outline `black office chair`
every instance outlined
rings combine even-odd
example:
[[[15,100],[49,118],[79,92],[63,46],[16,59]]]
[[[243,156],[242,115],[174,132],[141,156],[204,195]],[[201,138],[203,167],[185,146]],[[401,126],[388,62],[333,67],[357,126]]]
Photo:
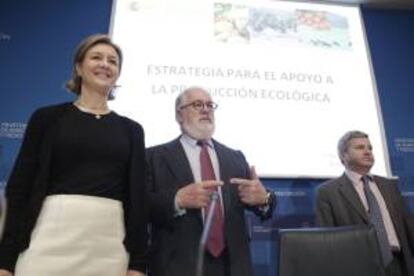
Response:
[[[313,228],[285,229],[279,231],[279,249],[278,276],[384,276],[385,274],[375,230],[367,227],[337,227],[333,228]]]

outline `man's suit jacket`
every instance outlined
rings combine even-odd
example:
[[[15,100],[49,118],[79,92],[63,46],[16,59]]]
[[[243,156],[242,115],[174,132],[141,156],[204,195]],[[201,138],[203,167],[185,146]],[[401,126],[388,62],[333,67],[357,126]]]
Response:
[[[317,193],[316,210],[316,225],[330,227],[353,225],[369,225],[368,215],[351,181],[345,173],[341,177],[328,181],[320,186]],[[374,176],[374,180],[378,187],[384,199],[398,237],[407,268],[410,276],[414,276],[414,224],[403,199],[397,187],[397,181],[377,176]]]
[[[179,139],[171,142],[148,149],[147,153],[148,165],[148,186],[151,220],[151,242],[149,276],[156,276],[191,276],[195,275],[197,252],[203,227],[203,223],[200,209],[187,209],[185,214],[181,216],[175,216],[174,201],[175,195],[178,189],[195,181],[189,163]],[[225,236],[227,249],[229,253],[231,266],[231,275],[248,276],[253,274],[252,269],[249,245],[249,235],[245,219],[244,211],[246,206],[239,200],[237,185],[230,184],[229,180],[234,177],[243,178],[250,178],[249,167],[242,152],[231,149],[213,140],[219,162],[220,178],[225,184],[222,189],[225,225]],[[269,218],[273,211],[273,204],[265,214],[256,208],[250,208],[263,219]]]

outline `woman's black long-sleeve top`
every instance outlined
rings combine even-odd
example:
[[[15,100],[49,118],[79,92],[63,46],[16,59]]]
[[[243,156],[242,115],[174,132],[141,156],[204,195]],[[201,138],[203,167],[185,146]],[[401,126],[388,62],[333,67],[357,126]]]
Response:
[[[50,189],[50,180],[53,144],[55,140],[62,120],[73,108],[72,102],[41,108],[34,112],[29,121],[20,150],[6,187],[7,211],[3,234],[0,244],[0,267],[13,272],[18,255],[28,247],[31,234],[42,206],[43,201]],[[147,245],[148,235],[147,231],[148,215],[145,186],[145,156],[144,131],[139,124],[125,117],[118,115],[128,136],[130,153],[129,153],[126,171],[126,185],[123,203],[125,217],[126,235],[124,242],[126,248],[130,256],[129,269],[145,271],[147,260]]]

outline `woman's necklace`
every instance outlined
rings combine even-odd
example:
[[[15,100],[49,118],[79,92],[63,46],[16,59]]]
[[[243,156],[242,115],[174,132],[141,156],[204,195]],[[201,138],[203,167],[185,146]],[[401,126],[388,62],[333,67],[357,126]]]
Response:
[[[104,106],[100,107],[89,108],[84,105],[79,101],[75,101],[74,104],[77,108],[83,112],[88,113],[90,113],[94,115],[96,119],[101,119],[103,114],[104,115],[111,113],[110,112],[110,111],[106,104]]]

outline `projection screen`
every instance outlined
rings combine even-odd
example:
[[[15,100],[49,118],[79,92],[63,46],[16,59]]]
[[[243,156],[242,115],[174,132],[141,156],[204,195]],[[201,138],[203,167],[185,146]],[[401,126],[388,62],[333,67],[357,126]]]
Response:
[[[255,165],[258,174],[263,177],[298,177],[321,178],[338,176],[343,170],[336,151],[337,141],[345,131],[357,129],[369,134],[376,158],[373,173],[391,176],[380,108],[365,35],[358,7],[272,1],[148,0],[119,0],[114,2],[111,24],[111,34],[115,42],[120,45],[124,53],[124,61],[115,100],[110,103],[112,109],[141,123],[145,129],[147,146],[163,143],[178,137],[180,131],[175,119],[174,101],[179,92],[190,86],[201,86],[207,89],[220,106],[216,111],[216,130],[214,138],[232,147],[243,151],[251,165]]]

